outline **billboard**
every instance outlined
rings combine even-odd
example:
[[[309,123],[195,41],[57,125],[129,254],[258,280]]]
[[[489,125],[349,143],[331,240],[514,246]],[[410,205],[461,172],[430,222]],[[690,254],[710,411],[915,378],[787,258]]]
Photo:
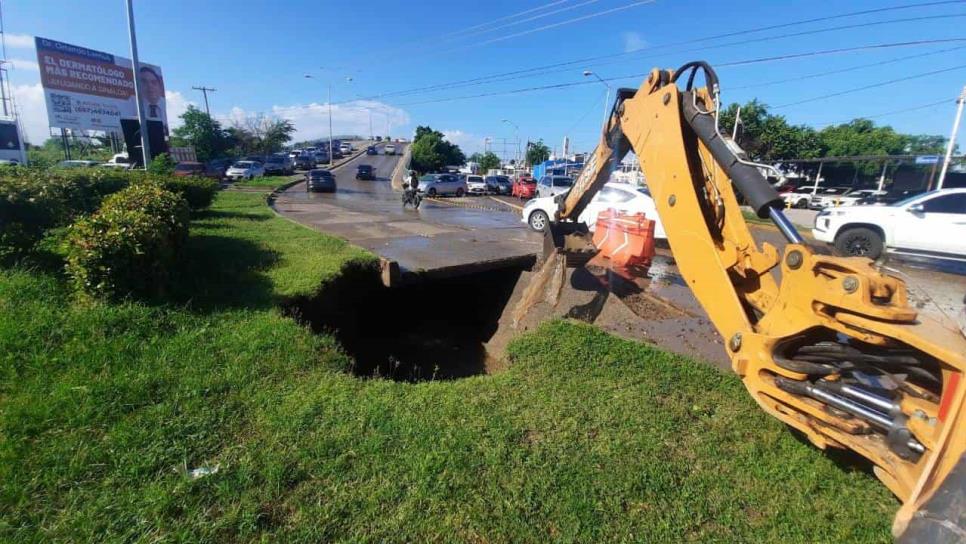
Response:
[[[122,120],[138,120],[133,77],[133,63],[129,59],[36,36],[35,40],[50,127],[113,132],[121,132]],[[160,67],[140,62],[140,77],[142,100],[149,125],[160,124],[167,135],[168,129],[163,76]]]

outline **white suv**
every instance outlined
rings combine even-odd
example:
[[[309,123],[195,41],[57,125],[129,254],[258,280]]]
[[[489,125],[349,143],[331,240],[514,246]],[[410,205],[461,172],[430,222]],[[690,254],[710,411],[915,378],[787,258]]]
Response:
[[[895,253],[966,261],[966,188],[938,190],[915,196],[887,206],[845,206],[825,210],[816,215],[813,233],[816,240],[834,244],[838,251],[845,255],[869,257],[875,259],[885,251]]]

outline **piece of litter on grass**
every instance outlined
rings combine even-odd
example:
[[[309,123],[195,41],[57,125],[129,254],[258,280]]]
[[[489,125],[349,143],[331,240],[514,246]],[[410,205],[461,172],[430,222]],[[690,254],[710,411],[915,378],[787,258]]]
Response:
[[[216,465],[213,467],[199,467],[192,470],[188,472],[188,475],[194,480],[210,475],[217,473],[219,471],[220,465]]]

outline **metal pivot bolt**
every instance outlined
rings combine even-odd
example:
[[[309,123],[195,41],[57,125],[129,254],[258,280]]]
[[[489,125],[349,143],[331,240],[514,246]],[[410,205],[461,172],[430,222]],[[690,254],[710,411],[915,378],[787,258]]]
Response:
[[[663,96],[662,101],[664,105],[668,105],[670,101],[670,93],[665,93]]]
[[[801,252],[797,250],[792,250],[786,257],[786,263],[789,268],[793,270],[800,268],[803,262],[803,256]]]
[[[736,332],[729,340],[729,346],[732,351],[736,352],[740,350],[742,343],[742,336],[740,332]]]
[[[676,203],[676,195],[673,194],[669,196],[668,201],[669,206],[673,207]]]
[[[843,289],[848,293],[853,293],[858,289],[859,285],[859,281],[856,277],[852,276],[846,276],[843,281]]]

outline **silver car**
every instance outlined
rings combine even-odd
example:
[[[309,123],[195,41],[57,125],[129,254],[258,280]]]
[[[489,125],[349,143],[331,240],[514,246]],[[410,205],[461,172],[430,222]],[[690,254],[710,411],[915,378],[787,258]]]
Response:
[[[422,176],[419,180],[418,192],[431,197],[440,195],[454,195],[460,198],[467,193],[467,187],[466,183],[460,176],[453,174],[429,174]]]
[[[573,179],[567,176],[555,175],[542,176],[537,185],[537,197],[553,196],[559,194],[569,191],[573,184]]]

